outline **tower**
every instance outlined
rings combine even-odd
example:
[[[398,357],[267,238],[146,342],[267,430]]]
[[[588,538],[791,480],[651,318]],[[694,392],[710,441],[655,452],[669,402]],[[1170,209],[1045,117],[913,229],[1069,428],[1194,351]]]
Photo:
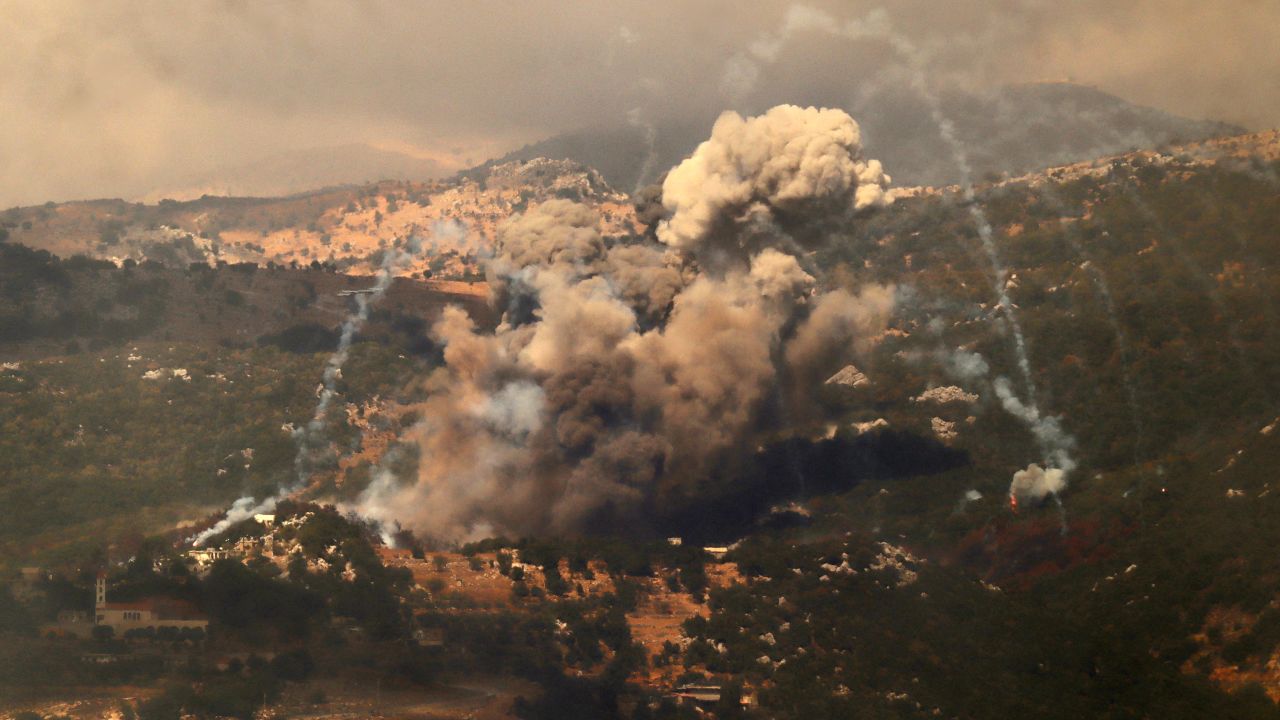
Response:
[[[106,597],[107,591],[106,576],[105,572],[101,572],[97,575],[95,587],[95,609],[101,611],[106,604]]]

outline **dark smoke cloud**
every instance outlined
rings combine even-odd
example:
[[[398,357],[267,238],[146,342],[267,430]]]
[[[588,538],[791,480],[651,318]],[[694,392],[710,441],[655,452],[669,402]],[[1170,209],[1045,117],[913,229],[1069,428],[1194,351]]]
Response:
[[[293,150],[365,143],[433,161],[446,172],[542,137],[580,126],[640,124],[651,129],[676,118],[708,124],[725,107],[752,115],[781,102],[849,107],[866,85],[901,82],[893,52],[876,40],[851,42],[800,27],[793,42],[775,48],[767,41],[784,27],[792,3],[769,0],[744,7],[728,1],[619,3],[403,3],[390,0],[166,3],[117,0],[0,0],[0,25],[6,29],[5,63],[0,63],[0,99],[8,110],[0,122],[0,206],[88,196],[140,196],[191,184],[219,168],[240,166]],[[1173,0],[1046,2],[1042,0],[904,0],[892,3],[825,0],[810,5],[843,23],[882,9],[888,22],[928,56],[930,78],[941,85],[975,87],[1068,76],[1140,102],[1194,117],[1211,117],[1257,127],[1280,125],[1280,45],[1272,40],[1280,21],[1280,3],[1243,0],[1210,3]],[[738,66],[739,73],[756,73],[740,97],[724,82],[728,65],[772,52],[769,62]]]
[[[783,107],[749,120],[726,120],[755,126],[755,133],[718,135],[704,150],[718,160],[698,154],[669,174],[661,200],[673,212],[663,233],[679,250],[649,240],[620,245],[599,237],[594,211],[569,201],[553,199],[509,220],[500,228],[488,275],[499,303],[535,308],[517,323],[509,310],[493,333],[480,330],[459,310],[447,311],[431,332],[444,347],[444,366],[426,381],[430,397],[411,436],[423,450],[418,478],[380,477],[361,499],[361,512],[442,539],[457,540],[495,533],[575,532],[603,513],[625,518],[688,493],[691,486],[746,457],[757,433],[778,429],[779,417],[763,411],[781,377],[810,391],[881,331],[892,308],[892,290],[878,287],[820,292],[794,252],[798,245],[779,222],[762,229],[741,225],[742,203],[726,202],[714,183],[671,182],[687,174],[712,172],[720,159],[754,157],[739,179],[755,188],[748,201],[758,215],[773,218],[795,203],[830,214],[830,222],[845,222],[865,198],[883,191],[883,179],[861,155],[856,124],[843,112]],[[684,224],[681,213],[696,207],[700,225]],[[813,397],[795,391],[788,400],[802,404]],[[529,303],[510,303],[516,293],[530,296]],[[737,232],[751,235],[750,245],[734,240]],[[818,127],[796,118],[823,118]]]

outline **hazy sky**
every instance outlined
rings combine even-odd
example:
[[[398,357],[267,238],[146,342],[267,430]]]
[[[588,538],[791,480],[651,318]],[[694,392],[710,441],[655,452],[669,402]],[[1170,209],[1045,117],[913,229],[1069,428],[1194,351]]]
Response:
[[[425,1],[238,0],[171,2],[0,0],[0,30],[6,42],[0,68],[0,206],[87,197],[134,197],[153,193],[214,168],[252,163],[288,150],[363,142],[437,160],[454,169],[568,128],[672,117],[711,117],[725,107],[756,108],[784,101],[841,104],[870,78],[892,78],[903,61],[880,39],[847,40],[806,29],[766,52],[794,2],[651,0],[626,4],[567,0]],[[1071,78],[1132,100],[1188,116],[1227,120],[1255,128],[1280,126],[1280,3],[1276,0],[988,0],[901,0],[885,3],[850,1],[808,3],[841,22],[870,17],[908,38],[926,54],[931,84],[988,87],[1008,82]],[[742,83],[743,57],[755,82]]]

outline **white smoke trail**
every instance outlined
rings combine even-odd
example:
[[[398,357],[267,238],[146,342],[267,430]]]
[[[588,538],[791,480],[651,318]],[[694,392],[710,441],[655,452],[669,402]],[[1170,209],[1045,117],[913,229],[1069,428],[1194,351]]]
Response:
[[[1080,231],[1076,224],[1060,219],[1059,225],[1066,240],[1078,257],[1084,259],[1081,269],[1087,269],[1093,277],[1097,288],[1106,308],[1109,322],[1115,337],[1120,358],[1121,379],[1125,389],[1130,418],[1136,434],[1133,459],[1135,467],[1139,465],[1139,461],[1146,434],[1140,406],[1132,374],[1133,356],[1127,336],[1121,324],[1114,298],[1105,272],[1094,261],[1078,236]],[[1054,204],[1064,218],[1069,213],[1066,204],[1050,183],[1046,183],[1039,189],[1042,196]]]
[[[1067,474],[1077,466],[1072,456],[1076,441],[1062,426],[1059,417],[1042,415],[1038,407],[1025,402],[1014,393],[1010,381],[1002,376],[996,378],[992,384],[995,392],[1005,410],[1022,421],[1030,429],[1051,469],[1060,469]]]
[[[404,249],[390,248],[385,251],[373,286],[354,295],[356,310],[344,320],[337,349],[326,361],[317,403],[309,421],[293,431],[293,438],[297,446],[293,467],[293,480],[277,489],[276,493],[257,502],[253,496],[244,496],[235,501],[222,520],[194,537],[191,544],[198,546],[235,524],[258,514],[272,512],[279,500],[304,488],[313,469],[315,453],[324,443],[325,418],[336,394],[336,385],[342,374],[355,335],[367,320],[371,306],[383,297],[394,279],[396,270],[411,261],[421,249],[422,242],[415,237],[408,240]]]
[[[1210,276],[1185,249],[1176,234],[1171,231],[1162,218],[1142,197],[1136,189],[1123,180],[1118,183],[1118,187],[1146,219],[1148,224],[1158,233],[1173,256],[1186,271],[1189,277],[1195,278],[1204,289],[1206,297],[1213,306],[1217,315],[1223,319],[1219,326],[1225,333],[1236,358],[1236,363],[1249,385],[1256,388],[1266,386],[1259,382],[1248,360],[1250,355],[1237,333],[1235,324],[1227,321],[1232,315],[1222,293]]]
[[[1012,331],[1015,358],[1025,389],[1026,399],[1019,399],[1006,378],[997,378],[997,393],[1007,411],[1025,422],[1040,445],[1047,466],[1062,471],[1062,482],[1054,485],[1053,496],[1057,502],[1057,491],[1065,486],[1065,475],[1077,465],[1070,455],[1075,441],[1062,430],[1056,418],[1045,418],[1040,410],[1025,336],[1007,289],[1008,273],[995,243],[993,230],[984,210],[977,202],[968,155],[949,118],[943,113],[940,99],[927,82],[928,57],[912,41],[893,30],[888,14],[882,9],[873,10],[863,18],[842,23],[824,11],[803,5],[790,7],[779,33],[764,35],[751,45],[748,54],[737,54],[727,64],[723,86],[740,98],[752,89],[760,72],[755,62],[773,63],[797,32],[818,32],[855,41],[869,39],[883,40],[903,60],[912,86],[929,108],[931,118],[961,174],[960,188],[963,200],[976,226],[984,253],[992,270],[992,288],[1003,316]]]
[[[657,154],[656,147],[657,131],[655,126],[645,119],[641,110],[638,106],[627,113],[627,123],[638,129],[642,132],[646,150],[646,154],[637,176],[631,193],[633,197],[638,196],[652,174],[657,162]]]

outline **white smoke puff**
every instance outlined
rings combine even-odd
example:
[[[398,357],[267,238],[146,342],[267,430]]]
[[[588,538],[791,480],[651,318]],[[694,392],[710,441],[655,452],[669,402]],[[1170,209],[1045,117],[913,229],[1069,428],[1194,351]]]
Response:
[[[788,8],[781,31],[776,35],[764,35],[752,43],[749,49],[752,56],[764,62],[771,63],[775,61],[788,40],[795,32],[818,30],[830,32],[838,32],[838,23],[834,17],[818,9],[804,5],[793,5]]]
[[[794,35],[801,32],[814,31],[830,35],[856,38],[885,33],[888,29],[887,14],[883,9],[874,10],[863,20],[856,20],[843,24],[824,11],[803,4],[797,4],[789,7],[781,27],[776,33],[765,33],[750,44],[747,52],[737,53],[727,61],[721,80],[721,91],[734,102],[739,102],[755,90],[760,73],[759,63],[773,64]]]
[[[201,546],[211,538],[223,532],[235,524],[251,518],[255,515],[272,511],[275,507],[277,501],[275,497],[270,497],[260,502],[256,501],[254,497],[247,496],[237,499],[227,511],[225,517],[209,528],[195,536],[192,540],[192,544],[197,547]]]
[[[477,414],[490,427],[497,431],[514,438],[523,438],[539,430],[542,426],[545,398],[545,394],[540,386],[529,381],[519,381],[505,385],[496,393],[490,396],[477,408]]]
[[[669,173],[663,185],[663,203],[671,217],[658,225],[657,236],[666,245],[697,252],[716,232],[729,231],[726,246],[742,241],[731,232],[744,222],[744,216],[767,212],[770,219],[782,225],[803,225],[815,217],[827,222],[849,217],[853,212],[890,203],[886,190],[889,180],[878,161],[863,158],[858,124],[843,110],[780,105],[757,117],[746,119],[734,112],[723,112],[713,127],[711,138],[700,145],[692,155]]]
[[[627,116],[628,124],[638,129],[642,132],[646,150],[645,156],[631,192],[632,196],[638,195],[639,191],[643,188],[652,173],[657,161],[657,152],[656,148],[657,132],[655,126],[646,120],[641,108],[637,107],[628,111]]]
[[[473,251],[482,249],[481,236],[469,234],[465,224],[454,218],[441,218],[431,223],[428,237],[422,243],[424,252],[430,255],[438,252],[440,247]]]
[[[1010,495],[1020,502],[1037,501],[1042,499],[1049,495],[1059,495],[1066,486],[1066,471],[1060,468],[1043,469],[1037,463],[1032,463],[1026,469],[1015,472],[1009,489]]]
[[[759,78],[760,71],[758,65],[750,58],[742,54],[736,54],[726,62],[720,85],[721,92],[735,104],[742,102],[755,88]]]
[[[762,297],[769,299],[792,299],[808,293],[814,283],[814,278],[803,270],[794,256],[786,254],[769,247],[752,258],[750,264],[750,277],[756,284]]]
[[[989,372],[989,366],[983,357],[975,352],[957,350],[946,357],[946,367],[954,375],[964,380],[972,381],[986,378]]]
[[[1047,461],[1051,466],[1064,472],[1063,480],[1065,486],[1065,474],[1074,470],[1077,464],[1072,455],[1076,445],[1075,439],[1062,427],[1060,418],[1051,416],[1042,416],[1035,407],[1024,403],[1013,391],[1010,381],[1004,377],[997,377],[993,383],[993,387],[1005,410],[1025,423],[1036,439]]]
[[[500,389],[491,395],[475,382],[487,382],[495,368],[471,367],[471,381],[441,370],[428,379],[425,387],[431,394],[422,406],[422,418],[403,438],[418,445],[423,459],[417,478],[397,478],[391,473],[378,473],[356,503],[362,514],[388,525],[397,520],[427,535],[463,542],[491,535],[494,527],[509,529],[537,528],[545,524],[545,513],[552,491],[537,481],[526,437],[521,431],[545,425],[534,417],[535,393],[522,389]],[[487,356],[467,354],[469,360]]]
[[[519,353],[519,360],[535,370],[551,371],[564,367],[576,358],[600,356],[610,350],[636,331],[635,313],[616,297],[605,279],[597,277],[574,283],[561,273],[545,271],[538,274],[533,284],[538,289],[541,308],[536,313],[542,321],[535,325],[528,343]]]

